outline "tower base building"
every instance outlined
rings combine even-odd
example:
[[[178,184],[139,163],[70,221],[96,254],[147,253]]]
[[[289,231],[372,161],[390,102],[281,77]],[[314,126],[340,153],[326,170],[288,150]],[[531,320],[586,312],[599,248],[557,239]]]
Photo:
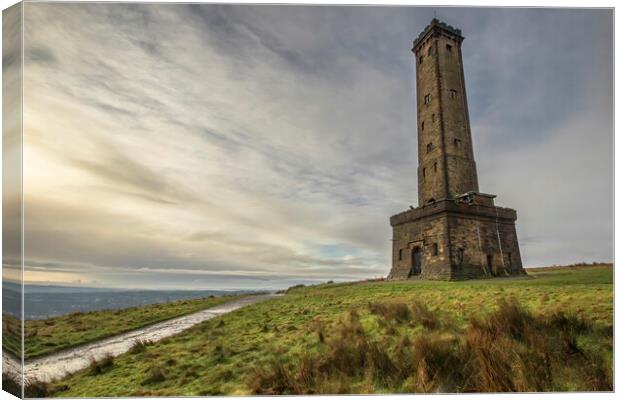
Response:
[[[392,216],[389,221],[393,229],[393,258],[389,279],[431,279],[454,280],[524,274],[515,225],[517,217],[516,210],[494,206],[495,196],[479,192],[466,97],[461,50],[463,38],[459,30],[433,19],[415,41],[412,50],[415,54],[418,128],[418,206]]]
[[[389,279],[407,279],[411,278],[453,280],[500,276],[521,275],[523,271],[515,226],[516,210],[494,206],[493,195],[470,192],[457,199],[445,199],[394,215],[389,219],[393,229],[393,261]]]

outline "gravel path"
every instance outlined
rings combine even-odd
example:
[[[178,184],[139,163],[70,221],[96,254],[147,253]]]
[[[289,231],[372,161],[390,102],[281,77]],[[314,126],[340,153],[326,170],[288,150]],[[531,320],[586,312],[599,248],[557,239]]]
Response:
[[[278,295],[268,294],[247,297],[197,312],[158,323],[98,341],[48,355],[35,358],[26,361],[24,371],[26,380],[37,380],[45,382],[61,378],[68,374],[85,368],[90,364],[92,359],[98,360],[108,354],[117,356],[128,351],[136,340],[150,341],[155,342],[176,334],[194,325],[222,314],[228,313],[248,305],[271,299]],[[19,362],[4,351],[3,356],[3,371],[19,375]]]

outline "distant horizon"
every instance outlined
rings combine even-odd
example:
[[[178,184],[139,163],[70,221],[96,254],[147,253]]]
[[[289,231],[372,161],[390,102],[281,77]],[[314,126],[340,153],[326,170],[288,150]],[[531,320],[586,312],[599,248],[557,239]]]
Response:
[[[387,278],[384,276],[368,278],[357,280],[336,280],[327,278],[320,280],[300,280],[296,282],[288,281],[290,283],[280,286],[273,286],[266,288],[232,287],[194,287],[190,288],[186,287],[133,287],[111,286],[96,286],[87,282],[68,282],[64,283],[52,282],[30,281],[24,281],[24,285],[73,288],[105,290],[105,289],[135,291],[210,291],[225,292],[246,291],[253,292],[282,290],[301,283],[306,285],[321,284],[331,281],[335,283],[350,283],[368,280]],[[597,265],[614,264],[614,261],[583,261],[572,264],[555,264],[536,266],[524,266],[524,269],[532,269],[562,267],[570,267],[584,265],[590,266]],[[5,279],[2,281],[11,283],[20,284],[21,280]]]

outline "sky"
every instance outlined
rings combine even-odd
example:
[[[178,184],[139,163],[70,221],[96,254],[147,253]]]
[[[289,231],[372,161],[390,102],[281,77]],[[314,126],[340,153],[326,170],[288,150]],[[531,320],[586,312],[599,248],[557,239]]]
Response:
[[[613,260],[612,12],[608,10],[233,5],[25,3],[24,132],[25,281],[31,282],[116,287],[209,289],[274,288],[299,283],[352,280],[386,276],[391,266],[390,216],[417,204],[415,74],[411,43],[437,13],[438,18],[461,29],[465,38],[462,48],[473,141],[481,192],[497,194],[496,204],[518,210],[517,232],[525,267]]]

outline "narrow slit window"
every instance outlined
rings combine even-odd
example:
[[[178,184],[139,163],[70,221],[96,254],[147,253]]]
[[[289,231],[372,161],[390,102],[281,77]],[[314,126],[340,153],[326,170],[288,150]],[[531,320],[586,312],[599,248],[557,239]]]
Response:
[[[424,121],[422,121],[421,124],[421,129],[423,132],[424,128]]]
[[[437,172],[437,161],[436,163],[435,161],[433,166],[434,172]]]
[[[452,46],[450,44],[446,44],[446,48],[447,52],[451,53],[452,51]]]
[[[399,249],[399,260],[402,260],[403,258],[403,249]]]
[[[430,94],[426,94],[424,97],[424,104],[429,104],[431,100],[431,96]]]
[[[433,143],[431,142],[432,143],[428,143],[427,146],[427,153],[430,153],[433,149]]]
[[[456,148],[461,148],[461,144],[462,144],[460,139],[455,138],[454,140],[454,144]]]
[[[431,250],[432,256],[437,256],[438,254],[438,244],[436,243],[434,243]]]
[[[464,250],[463,248],[459,248],[457,253],[457,257],[459,264],[462,264],[464,261]]]
[[[450,97],[453,99],[457,98],[457,91],[453,89],[450,89]]]
[[[423,180],[425,180],[426,176],[426,168],[423,168],[422,173]]]
[[[427,54],[428,54],[428,56],[432,55],[433,53],[433,46],[431,46],[433,45],[429,46]]]
[[[435,116],[434,112],[431,116],[431,120],[434,124],[435,120]]]
[[[423,57],[421,54],[419,57],[419,64],[421,65],[423,62]]]

